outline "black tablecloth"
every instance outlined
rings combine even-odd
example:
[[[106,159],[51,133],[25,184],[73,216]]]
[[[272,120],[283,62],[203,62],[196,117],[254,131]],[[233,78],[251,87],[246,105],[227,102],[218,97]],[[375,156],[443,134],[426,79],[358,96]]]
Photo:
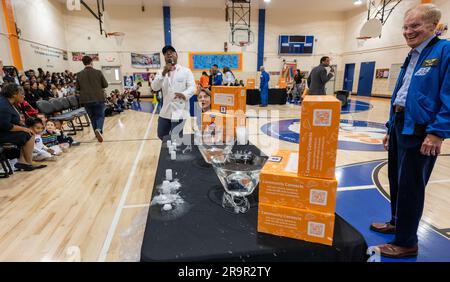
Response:
[[[286,89],[280,89],[272,88],[274,89],[269,89],[269,94],[268,103],[272,105],[282,105],[286,104],[287,100],[287,93]],[[246,99],[247,105],[259,105],[261,101],[260,96],[260,91],[257,89],[251,89],[247,90],[247,95]]]
[[[182,186],[180,195],[188,204],[183,212],[161,212],[161,206],[150,206],[141,252],[141,261],[256,261],[260,262],[285,261],[363,261],[367,259],[365,253],[367,246],[364,239],[359,232],[337,215],[336,216],[333,247],[265,234],[257,232],[257,188],[249,198],[251,205],[249,213],[236,215],[228,212],[222,208],[222,197],[224,190],[212,167],[204,161],[197,147],[193,145],[193,151],[189,154],[177,156],[177,161],[171,161],[164,141],[161,151],[154,187],[162,183],[165,178],[165,169],[174,169],[174,178],[178,178]],[[234,150],[246,149],[255,152],[260,152],[255,146],[235,146]],[[154,188],[152,198],[158,193]]]

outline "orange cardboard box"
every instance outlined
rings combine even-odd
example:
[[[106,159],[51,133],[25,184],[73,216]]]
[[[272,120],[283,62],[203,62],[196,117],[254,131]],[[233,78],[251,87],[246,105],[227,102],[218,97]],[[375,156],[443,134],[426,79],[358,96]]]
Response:
[[[280,76],[278,87],[279,85],[280,90],[281,89],[287,88],[287,83],[285,78],[281,77]]]
[[[317,212],[286,207],[266,204],[260,202],[259,205],[257,230],[259,232],[302,240],[331,246],[333,242],[335,215],[331,214]]]
[[[297,174],[298,162],[298,152],[288,151],[279,151],[270,157],[266,163],[260,174],[259,193],[259,202],[261,203],[288,207],[300,209],[314,210],[320,212],[331,213],[335,213],[337,187],[338,183],[335,179],[325,179],[302,177]]]
[[[241,111],[241,114],[245,114],[246,110],[246,89],[243,87],[214,86],[213,86],[212,91],[211,107],[213,111],[219,112],[223,114],[226,114],[231,111],[235,114]]]
[[[256,88],[255,83],[255,79],[247,79],[247,82],[246,89],[254,89]]]
[[[338,139],[340,120],[341,102],[333,96],[319,95],[307,95],[302,103],[299,150],[299,167],[298,171],[299,175],[308,177],[334,179],[335,177],[335,170]]]
[[[236,115],[231,113],[223,114],[219,112],[212,111],[208,112],[202,113],[202,131],[213,131],[213,127],[216,132],[222,132],[223,134],[224,142],[230,139],[234,139],[236,136],[236,127],[246,127],[246,116],[239,112]]]

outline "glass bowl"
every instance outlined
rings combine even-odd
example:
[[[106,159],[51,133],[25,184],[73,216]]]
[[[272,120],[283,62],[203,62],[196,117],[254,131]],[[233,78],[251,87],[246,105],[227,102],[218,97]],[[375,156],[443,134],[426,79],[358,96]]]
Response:
[[[212,164],[212,158],[214,157],[223,159],[225,155],[230,154],[234,145],[233,143],[223,143],[219,140],[210,135],[199,134],[197,133],[195,137],[195,144],[198,145],[199,150],[202,155],[204,159],[208,164]]]
[[[253,193],[254,190],[259,183],[260,172],[268,158],[261,157],[251,152],[246,152],[240,151],[225,155],[212,157],[212,164],[217,175],[225,190],[223,202],[223,207],[230,210],[235,213],[246,213],[250,207],[250,205],[246,197]]]

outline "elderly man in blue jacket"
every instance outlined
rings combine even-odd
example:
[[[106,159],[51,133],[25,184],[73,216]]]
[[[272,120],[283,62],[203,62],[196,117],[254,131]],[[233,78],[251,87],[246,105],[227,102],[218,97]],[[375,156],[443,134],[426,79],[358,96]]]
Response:
[[[441,11],[432,4],[421,4],[407,11],[404,20],[403,33],[408,46],[412,48],[403,66],[395,89],[392,98],[390,119],[387,124],[388,132],[383,141],[385,148],[388,152],[388,171],[391,201],[391,220],[386,223],[375,223],[371,225],[371,229],[377,232],[395,234],[394,240],[388,244],[378,246],[382,256],[397,258],[413,256],[418,256],[418,240],[417,231],[424,207],[425,187],[430,177],[437,158],[440,153],[443,140],[450,137],[450,41],[442,40],[435,36],[435,29],[441,18]]]

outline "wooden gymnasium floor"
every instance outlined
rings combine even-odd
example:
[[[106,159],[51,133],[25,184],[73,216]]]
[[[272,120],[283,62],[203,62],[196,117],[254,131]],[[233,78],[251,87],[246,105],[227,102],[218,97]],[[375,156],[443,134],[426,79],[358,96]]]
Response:
[[[121,114],[106,119],[104,144],[97,143],[90,128],[76,135],[76,139],[83,142],[80,147],[75,147],[54,162],[48,163],[48,168],[30,173],[17,173],[8,179],[0,179],[0,261],[138,261],[140,249],[161,143],[156,137],[157,114],[151,112],[150,102],[141,102],[146,105],[144,112],[129,110]],[[378,235],[368,230],[368,224],[373,220],[386,220],[389,213],[387,178],[385,161],[388,153],[379,150],[380,144],[375,137],[382,135],[382,127],[388,115],[389,101],[385,99],[352,97],[352,101],[371,104],[366,110],[353,109],[340,118],[347,121],[340,133],[346,141],[338,152],[337,173],[340,184],[337,202],[337,212],[358,229],[365,237],[370,246],[388,241],[391,237]],[[445,142],[442,156],[438,160],[427,193],[423,222],[419,231],[421,252],[418,258],[406,261],[450,261],[450,156],[450,144]],[[295,133],[296,121],[300,114],[300,107],[295,105],[279,106],[270,106],[268,110],[279,110],[280,123],[288,126],[288,135],[280,126],[279,135],[268,136],[261,128],[270,121],[260,117],[259,107],[249,107],[250,117],[259,123],[252,128],[250,140],[268,155],[278,148],[296,150],[295,140],[289,142],[290,134]],[[354,120],[376,123],[363,125],[355,127]],[[366,147],[357,147],[362,143]]]

